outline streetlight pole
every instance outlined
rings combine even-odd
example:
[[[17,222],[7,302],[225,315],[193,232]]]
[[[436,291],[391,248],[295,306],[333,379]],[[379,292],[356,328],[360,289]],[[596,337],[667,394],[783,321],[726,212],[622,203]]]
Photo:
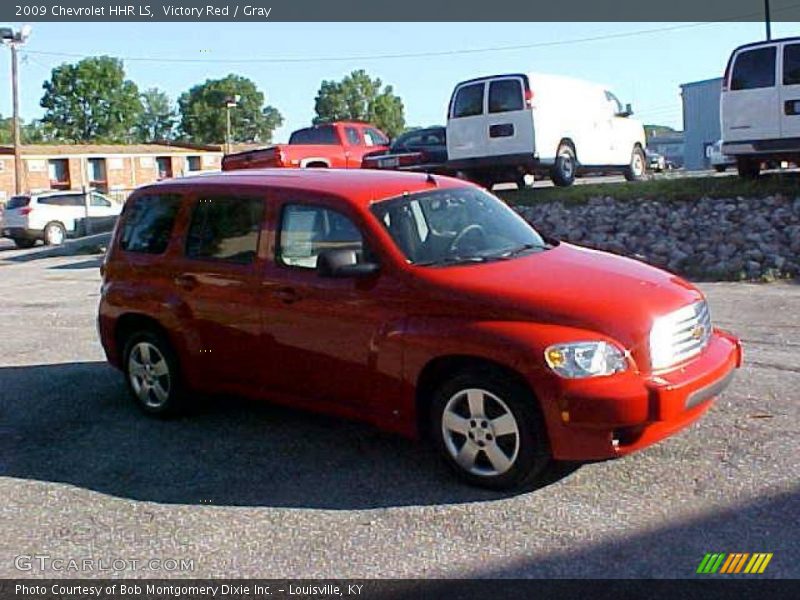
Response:
[[[232,149],[231,117],[231,109],[237,106],[241,98],[240,94],[239,95],[229,96],[225,98],[226,117],[226,127],[225,154],[230,154]]]
[[[770,7],[769,0],[764,0],[765,10],[766,35],[767,42],[772,39],[771,32],[771,28]]]
[[[20,195],[23,190],[23,173],[21,151],[18,82],[18,61],[17,48],[26,42],[30,34],[30,26],[24,26],[18,33],[9,28],[0,28],[0,38],[3,44],[9,46],[11,53],[12,96],[13,114],[12,120],[13,126],[13,139],[15,184],[15,194]]]

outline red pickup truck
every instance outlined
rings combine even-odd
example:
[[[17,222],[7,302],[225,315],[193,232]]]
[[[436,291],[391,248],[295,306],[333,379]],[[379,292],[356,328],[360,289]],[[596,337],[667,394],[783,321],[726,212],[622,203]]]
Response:
[[[289,143],[227,155],[223,159],[221,168],[225,171],[242,169],[276,167],[299,168],[309,167],[334,168],[361,168],[363,155],[388,149],[389,139],[385,134],[372,125],[358,122],[335,122],[297,130],[290,135]]]

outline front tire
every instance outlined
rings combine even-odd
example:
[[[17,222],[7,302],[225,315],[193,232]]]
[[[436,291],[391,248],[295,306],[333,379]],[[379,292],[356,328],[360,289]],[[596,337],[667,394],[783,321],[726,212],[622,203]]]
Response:
[[[569,187],[574,183],[577,170],[577,162],[574,149],[568,144],[561,144],[558,149],[555,162],[551,170],[551,179],[556,186],[563,187]]]
[[[739,177],[746,179],[755,179],[759,177],[761,169],[760,161],[745,157],[737,157],[737,169]]]
[[[436,445],[442,457],[461,479],[473,485],[498,490],[518,489],[534,484],[546,474],[546,468],[551,462],[545,427],[535,399],[526,387],[511,380],[504,374],[491,369],[483,369],[461,372],[442,384],[434,394],[431,410],[431,427]]]
[[[171,346],[164,336],[153,331],[145,331],[132,334],[125,343],[123,367],[127,385],[136,404],[145,413],[156,416],[167,417],[179,414],[184,409],[184,394],[176,356]]]
[[[51,222],[46,225],[44,230],[43,237],[45,245],[52,246],[60,246],[66,241],[66,229],[61,223],[55,222]]]
[[[632,151],[630,163],[623,173],[626,180],[629,181],[641,181],[645,179],[647,171],[647,166],[645,154],[641,147],[637,146]]]

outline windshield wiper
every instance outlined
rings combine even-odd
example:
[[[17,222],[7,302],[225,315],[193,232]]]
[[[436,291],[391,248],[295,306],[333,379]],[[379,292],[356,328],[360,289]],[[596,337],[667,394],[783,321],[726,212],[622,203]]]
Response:
[[[456,256],[452,257],[447,257],[434,260],[412,263],[416,266],[440,266],[473,263],[482,263],[492,259],[491,257],[479,256],[460,257]]]
[[[515,257],[533,250],[543,250],[548,248],[548,246],[535,244],[527,243],[503,252],[499,254],[494,256],[494,258],[501,258],[506,259]]]

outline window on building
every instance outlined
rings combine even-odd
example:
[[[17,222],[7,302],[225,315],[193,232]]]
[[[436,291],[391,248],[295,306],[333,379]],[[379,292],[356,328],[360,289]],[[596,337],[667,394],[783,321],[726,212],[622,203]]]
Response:
[[[102,158],[90,158],[88,161],[88,172],[90,184],[93,187],[103,191],[107,191],[106,161]]]
[[[181,205],[181,196],[174,194],[139,196],[126,208],[120,246],[124,251],[154,254],[160,254],[164,252],[168,245],[176,216]]]
[[[200,156],[190,156],[186,158],[187,162],[187,170],[191,172],[192,171],[198,171],[202,170],[201,161]]]
[[[260,232],[264,213],[264,201],[260,199],[224,197],[199,199],[194,208],[187,238],[186,253],[188,258],[217,260],[245,264],[251,263],[256,257]]]
[[[783,81],[784,85],[800,85],[800,44],[788,44],[784,47],[783,74]]]
[[[489,113],[496,113],[522,110],[524,107],[524,99],[520,80],[516,79],[504,79],[491,82],[489,89]]]
[[[167,156],[161,156],[156,158],[156,163],[158,175],[158,179],[164,179],[171,178],[173,174],[172,169],[172,162],[171,157]]]
[[[52,189],[69,189],[70,187],[69,163],[67,159],[52,159],[48,161],[50,185]]]
[[[357,251],[360,261],[364,248],[363,239],[360,232],[353,222],[343,214],[323,207],[310,205],[290,204],[282,210],[278,258],[283,265],[312,269],[316,268],[318,255],[325,250],[334,249],[348,249]]]
[[[458,118],[479,115],[483,113],[484,82],[463,86],[457,91],[453,106],[452,118]]]
[[[770,46],[746,51],[739,53],[736,58],[731,81],[731,90],[743,90],[767,88],[775,85],[776,59],[776,50],[775,46]]]

